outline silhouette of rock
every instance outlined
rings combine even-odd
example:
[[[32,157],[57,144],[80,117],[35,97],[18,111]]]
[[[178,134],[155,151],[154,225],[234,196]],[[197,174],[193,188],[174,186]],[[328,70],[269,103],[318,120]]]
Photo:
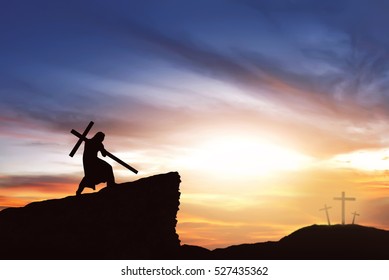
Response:
[[[292,256],[296,259],[308,259],[312,258],[317,259],[389,259],[389,231],[379,229],[371,227],[366,227],[359,225],[336,225],[332,226],[314,225],[313,226],[302,228],[283,238],[279,242],[283,254],[291,258]]]
[[[212,251],[213,259],[237,259],[235,260],[242,259],[277,259],[277,242],[268,241],[268,242],[249,244],[234,245],[226,248],[219,248]],[[282,256],[280,259],[284,259]]]
[[[276,242],[270,242],[238,245],[212,251],[212,257],[218,259],[298,259],[302,260],[306,259],[325,260],[362,259],[364,260],[389,259],[389,231],[357,225],[335,225],[331,226],[323,225],[312,225],[298,230]]]
[[[179,193],[180,177],[176,171],[170,173],[157,175],[108,188],[102,188],[100,192],[32,203],[20,208],[6,208],[0,212],[0,259],[317,259],[389,259],[389,231],[357,225],[314,225],[302,228],[279,240],[260,243],[236,245],[211,251],[202,247],[187,245],[180,246],[180,241],[175,229],[177,222],[176,217],[179,205],[180,191]]]
[[[0,212],[0,259],[174,259],[179,255],[180,241],[175,229],[177,221],[176,216],[178,210],[180,194],[179,189],[180,177],[177,171],[145,178],[133,182],[120,184],[114,187],[104,188],[98,192],[79,196],[71,196],[64,198],[32,203],[20,208],[7,208]]]
[[[212,258],[211,251],[205,248],[199,246],[189,245],[185,244],[180,247],[180,251],[179,258],[182,259],[199,260],[210,259]]]

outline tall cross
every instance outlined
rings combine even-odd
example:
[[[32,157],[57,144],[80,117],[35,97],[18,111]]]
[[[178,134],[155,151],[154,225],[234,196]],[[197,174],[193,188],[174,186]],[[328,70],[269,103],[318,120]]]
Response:
[[[335,197],[334,200],[341,200],[342,204],[342,225],[346,224],[345,223],[345,201],[354,201],[357,199],[353,198],[349,198],[345,196],[345,192],[343,190],[341,197]]]
[[[333,207],[329,207],[325,204],[324,208],[318,210],[321,211],[325,211],[327,219],[328,225],[332,225],[330,223],[329,212],[328,214],[328,209],[330,209]]]
[[[355,211],[351,214],[353,214],[353,217],[352,224],[356,223],[355,222],[355,216],[360,216],[360,214],[359,214]]]
[[[90,130],[94,123],[94,122],[91,121],[83,133],[84,134],[81,134],[72,128],[71,133],[79,138],[79,139],[72,150],[69,155],[71,157],[73,157],[77,150],[81,144],[81,143],[87,139],[86,136]],[[107,156],[114,160],[123,166],[130,170],[136,174],[139,172],[137,170],[121,160],[107,151],[105,151]]]

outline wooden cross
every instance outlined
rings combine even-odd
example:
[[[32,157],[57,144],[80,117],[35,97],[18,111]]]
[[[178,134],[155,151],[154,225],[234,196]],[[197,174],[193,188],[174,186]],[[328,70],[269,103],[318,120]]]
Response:
[[[73,157],[76,152],[81,144],[81,143],[87,139],[86,136],[90,130],[94,123],[94,122],[91,121],[85,130],[83,134],[81,134],[72,128],[71,133],[79,138],[79,139],[72,150],[69,155],[71,157]],[[123,166],[130,170],[136,174],[139,172],[137,170],[121,160],[107,151],[105,151],[107,156],[114,160]]]
[[[351,214],[353,214],[353,217],[352,224],[356,223],[355,222],[355,216],[360,216],[360,214],[359,214],[355,211]]]
[[[327,219],[328,225],[331,225],[330,222],[328,210],[329,209],[333,208],[331,207],[327,207],[326,203],[324,207],[324,208],[318,210],[321,211],[325,211]]]
[[[345,223],[345,201],[354,201],[357,199],[353,198],[349,198],[345,196],[345,192],[343,190],[342,195],[342,197],[337,197],[333,199],[336,200],[341,200],[342,202],[342,225],[346,224]]]
[[[92,120],[88,125],[87,127],[81,136],[79,136],[79,139],[72,150],[69,155],[71,157],[73,157],[76,152],[83,141],[85,140],[86,136],[90,130],[94,123]],[[71,132],[72,133],[76,132],[73,128]]]

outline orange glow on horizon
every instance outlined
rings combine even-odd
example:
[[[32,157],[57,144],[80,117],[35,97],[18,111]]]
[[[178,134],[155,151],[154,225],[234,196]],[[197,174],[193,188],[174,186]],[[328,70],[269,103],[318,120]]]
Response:
[[[296,170],[309,166],[313,159],[300,153],[260,139],[252,137],[236,136],[221,136],[200,144],[186,152],[186,156],[178,160],[177,165],[185,168],[202,170],[215,176],[242,178],[272,175],[278,172]]]
[[[328,159],[315,158],[304,154],[290,146],[285,147],[254,135],[241,135],[221,134],[221,137],[210,137],[203,141],[196,140],[190,147],[176,149],[176,157],[166,159],[162,156],[154,158],[150,164],[150,154],[138,154],[136,162],[144,162],[141,175],[137,177],[128,175],[127,171],[114,166],[118,182],[131,181],[161,172],[154,166],[166,168],[166,172],[176,170],[180,173],[182,182],[180,186],[181,195],[180,208],[177,214],[178,223],[176,229],[182,244],[198,245],[211,249],[225,247],[236,244],[276,241],[302,227],[314,224],[325,224],[325,218],[319,210],[325,204],[332,206],[331,221],[339,224],[340,216],[339,205],[332,199],[344,191],[358,200],[348,205],[348,222],[352,211],[357,211],[362,214],[357,219],[357,223],[384,228],[389,228],[384,216],[378,209],[385,206],[384,202],[377,203],[377,199],[387,197],[387,187],[389,180],[385,167],[387,154],[386,150],[368,150],[335,156]],[[61,182],[49,177],[47,182],[37,180],[26,185],[20,184],[1,188],[0,207],[21,207],[33,201],[52,199],[74,195],[82,174],[60,177]],[[106,184],[99,184],[96,191],[102,189]],[[85,193],[94,192],[86,188]],[[0,178],[5,181],[7,175]],[[129,163],[133,156],[128,156]],[[148,171],[147,166],[154,168]]]

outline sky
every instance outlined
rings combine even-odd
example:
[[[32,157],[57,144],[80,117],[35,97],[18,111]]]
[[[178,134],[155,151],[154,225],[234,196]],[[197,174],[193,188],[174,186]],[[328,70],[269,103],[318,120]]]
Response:
[[[106,135],[104,143],[106,149],[139,170],[136,175],[110,160],[118,183],[132,181],[151,175],[176,171],[181,175],[181,197],[177,228],[182,244],[197,245],[212,249],[237,244],[277,240],[304,226],[327,223],[324,211],[319,211],[325,204],[332,207],[329,211],[331,223],[341,223],[341,203],[333,199],[343,192],[357,200],[346,202],[346,223],[352,223],[352,212],[357,211],[356,223],[389,230],[389,38],[387,34],[389,4],[385,1],[339,0],[275,0],[271,1],[233,0],[177,0],[47,1],[14,0],[1,3],[0,20],[0,208],[23,206],[31,202],[74,195],[83,174],[82,146],[73,158],[68,156],[77,139],[70,133],[71,128],[82,132],[91,120],[95,122],[90,135],[102,130]]]

